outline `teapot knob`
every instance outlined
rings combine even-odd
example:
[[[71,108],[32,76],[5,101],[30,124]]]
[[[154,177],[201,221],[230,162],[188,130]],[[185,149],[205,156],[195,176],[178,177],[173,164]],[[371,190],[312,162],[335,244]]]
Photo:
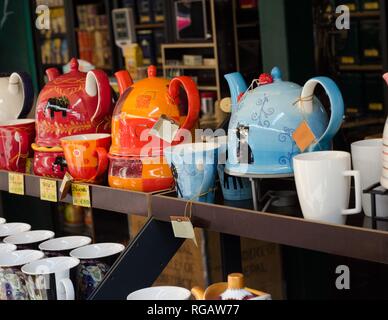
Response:
[[[270,74],[264,73],[260,75],[259,80],[259,84],[261,85],[265,85],[270,84],[274,82],[273,78]]]
[[[280,69],[281,68],[275,67],[274,67],[271,72],[271,75],[274,81],[282,81],[282,73]]]
[[[76,58],[72,58],[70,62],[70,68],[71,72],[74,72],[79,71],[79,64],[77,59]]]
[[[149,65],[148,72],[148,76],[149,78],[153,78],[157,76],[157,70],[156,66],[152,65],[150,67]]]

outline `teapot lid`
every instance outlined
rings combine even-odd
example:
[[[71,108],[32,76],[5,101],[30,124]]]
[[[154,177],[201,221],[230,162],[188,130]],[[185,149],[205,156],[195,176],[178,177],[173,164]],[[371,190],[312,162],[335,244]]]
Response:
[[[292,82],[284,81],[282,77],[283,77],[282,73],[279,67],[274,67],[272,70],[270,75],[265,73],[260,75],[258,82],[258,87],[253,91],[255,92],[257,91],[272,94],[283,94],[287,91],[292,90],[301,89],[301,86],[297,84]]]

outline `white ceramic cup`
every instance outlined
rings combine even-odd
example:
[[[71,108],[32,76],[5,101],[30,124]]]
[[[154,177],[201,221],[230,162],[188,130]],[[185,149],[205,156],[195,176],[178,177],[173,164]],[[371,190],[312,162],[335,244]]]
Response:
[[[70,237],[65,237],[53,239],[44,242],[39,245],[39,250],[43,251],[48,256],[64,256],[69,255],[70,251],[90,244],[93,240],[89,237],[81,236],[68,236]]]
[[[80,262],[78,259],[70,257],[55,257],[37,261],[24,265],[21,270],[27,277],[27,286],[31,300],[75,300],[75,291],[74,286],[70,278],[70,270],[78,266]]]
[[[6,219],[2,218],[0,218],[0,225],[5,224],[6,223]]]
[[[151,287],[136,291],[127,296],[127,300],[135,300],[140,301],[149,300],[153,301],[158,300],[176,300],[174,301],[183,300],[191,300],[191,292],[184,288],[168,286],[160,287]]]
[[[54,237],[55,233],[51,231],[43,230],[39,230],[35,231],[32,231],[24,232],[16,234],[6,237],[3,241],[5,243],[13,244],[17,246],[18,246],[19,250],[24,249],[38,249],[38,244]]]
[[[355,142],[351,146],[352,160],[354,169],[360,172],[362,189],[364,190],[376,183],[380,181],[383,168],[382,159],[383,139],[373,139],[371,140],[367,140]],[[388,217],[388,198],[386,197],[376,196],[376,212],[378,217]],[[365,215],[370,217],[372,215],[371,210],[371,194],[362,194],[362,205]]]
[[[13,235],[20,233],[29,231],[31,228],[32,227],[28,224],[22,223],[8,223],[0,225],[0,239]]]
[[[346,221],[346,216],[362,212],[361,196],[362,194],[360,174],[358,171],[351,171],[351,156],[348,152],[332,151],[325,152],[319,152],[307,153],[299,155],[294,158],[294,166],[295,180],[299,199],[305,219],[336,224],[344,224]],[[355,180],[355,197],[356,207],[348,210],[352,175]]]
[[[0,243],[0,254],[9,253],[17,250],[17,247],[15,245],[11,244],[4,243]]]

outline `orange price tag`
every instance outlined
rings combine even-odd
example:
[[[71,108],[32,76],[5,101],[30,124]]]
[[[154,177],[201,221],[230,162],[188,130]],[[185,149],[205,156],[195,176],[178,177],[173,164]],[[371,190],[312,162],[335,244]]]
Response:
[[[315,140],[316,142],[316,138],[314,134],[306,121],[303,121],[299,127],[297,128],[293,134],[293,138],[294,140],[301,152],[304,152]]]

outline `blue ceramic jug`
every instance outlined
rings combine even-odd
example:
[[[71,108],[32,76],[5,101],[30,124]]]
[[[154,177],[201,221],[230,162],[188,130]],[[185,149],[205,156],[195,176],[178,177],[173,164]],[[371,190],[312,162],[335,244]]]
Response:
[[[342,123],[344,115],[344,105],[342,96],[337,86],[331,79],[324,77],[313,78],[307,82],[303,88],[294,83],[283,81],[281,71],[275,67],[270,75],[263,77],[268,81],[259,83],[255,89],[248,88],[240,73],[233,73],[225,76],[230,88],[232,101],[232,114],[229,126],[228,139],[229,158],[226,167],[229,172],[240,174],[279,175],[293,173],[292,158],[302,152],[294,139],[295,130],[308,127],[313,138],[311,144],[304,152],[327,150],[332,149],[332,139],[338,131]],[[314,95],[314,91],[318,83],[326,90],[331,106],[331,115],[330,120],[319,100]]]

